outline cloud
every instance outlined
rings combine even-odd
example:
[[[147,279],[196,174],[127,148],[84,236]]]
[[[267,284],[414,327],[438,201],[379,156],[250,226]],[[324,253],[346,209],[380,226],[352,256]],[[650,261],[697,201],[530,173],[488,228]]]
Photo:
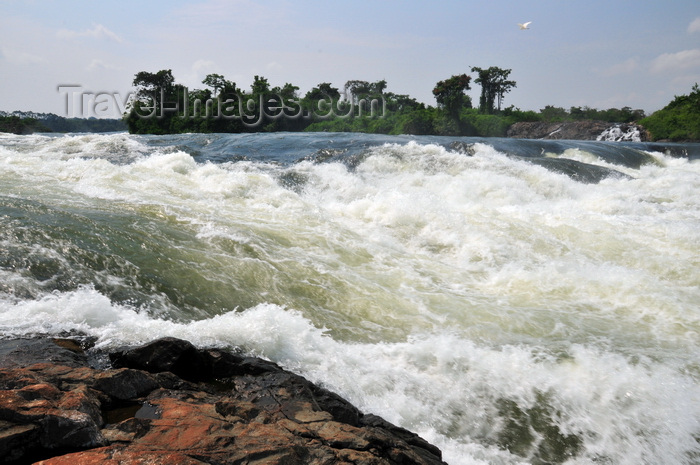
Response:
[[[95,24],[92,29],[90,29],[83,31],[75,31],[62,29],[57,32],[57,36],[62,39],[87,38],[103,38],[113,40],[122,44],[123,39],[115,33],[101,24]]]
[[[688,33],[695,33],[700,32],[700,17],[697,17],[689,24],[688,29]]]
[[[215,62],[209,60],[199,59],[194,62],[191,67],[193,72],[198,76],[202,75],[207,72],[215,68],[216,66]]]
[[[639,68],[639,62],[637,58],[630,58],[625,61],[611,66],[608,68],[601,71],[602,74],[606,76],[614,76],[631,73]]]
[[[4,47],[0,48],[0,54],[8,61],[12,63],[23,65],[30,64],[40,64],[48,62],[44,57],[23,52],[22,51],[14,50]]]
[[[289,14],[294,10],[290,9],[291,5],[285,6],[276,1],[274,6],[266,6],[254,0],[206,0],[195,4],[187,4],[183,7],[174,10],[171,15],[186,24],[198,29],[210,30],[215,29],[229,30],[234,28],[264,35],[264,28],[275,27],[282,27],[289,24]]]
[[[199,59],[192,63],[187,71],[188,72],[181,77],[174,71],[173,73],[178,83],[182,84],[191,89],[203,87],[201,82],[209,73],[220,73],[221,71],[213,60]]]
[[[117,70],[121,69],[120,67],[107,63],[99,59],[93,59],[90,63],[86,68],[88,71],[105,70]]]
[[[677,71],[696,67],[700,67],[700,49],[691,49],[673,53],[666,53],[659,56],[652,62],[651,68],[652,72],[659,73],[667,71]]]

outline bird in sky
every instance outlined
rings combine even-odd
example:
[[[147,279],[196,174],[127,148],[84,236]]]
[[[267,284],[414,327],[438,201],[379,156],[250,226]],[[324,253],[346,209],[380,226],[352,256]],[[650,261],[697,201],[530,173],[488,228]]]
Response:
[[[529,29],[529,25],[531,24],[531,21],[529,21],[522,24],[518,24],[521,30]]]

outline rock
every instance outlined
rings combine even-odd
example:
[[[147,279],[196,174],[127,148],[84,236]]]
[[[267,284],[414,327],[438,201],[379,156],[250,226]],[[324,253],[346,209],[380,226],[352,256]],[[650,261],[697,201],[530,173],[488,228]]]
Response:
[[[440,450],[413,433],[389,423],[377,416],[364,414],[342,398],[270,362],[216,349],[200,350],[185,341],[167,338],[136,348],[122,350],[111,356],[119,368],[99,369],[88,366],[88,357],[68,355],[65,351],[80,355],[80,351],[45,339],[22,341],[0,341],[0,353],[5,354],[0,372],[0,463],[82,464],[203,464],[320,464],[353,463],[360,465],[391,464],[443,464]],[[58,363],[44,363],[47,358]],[[44,357],[37,357],[42,349]]]
[[[162,338],[157,343],[145,345],[137,348],[110,354],[110,359],[114,368],[128,367],[155,373],[168,371],[188,381],[199,381],[205,379],[209,376],[210,369],[203,355],[191,343],[173,338]]]
[[[121,400],[126,400],[143,396],[160,386],[152,375],[143,371],[124,368],[109,371],[97,374],[94,382],[94,388],[104,393],[113,398]]]
[[[21,339],[5,341],[0,345],[0,368],[26,366],[37,363],[44,363],[48,362],[63,366],[74,367],[87,366],[87,357],[78,344],[73,341],[69,343],[64,339],[46,339],[35,339],[29,340]]]
[[[0,460],[4,462],[14,461],[20,459],[28,453],[27,446],[38,442],[38,427],[32,424],[20,425],[4,421],[0,421],[0,450],[2,453]]]
[[[102,418],[98,408],[99,402],[84,385],[76,390],[63,391],[56,386],[47,382],[28,367],[27,369],[18,368],[0,370],[1,383],[5,387],[14,384],[14,388],[0,390],[0,419],[7,430],[18,431],[28,428],[37,433],[25,436],[19,449],[25,450],[96,447],[106,443],[100,431]],[[20,438],[15,434],[12,439],[16,441]],[[13,379],[19,381],[15,383],[7,382]]]
[[[207,464],[207,462],[203,462],[190,457],[184,454],[167,451],[147,451],[130,448],[122,445],[116,445],[61,456],[37,462],[36,465],[123,465],[132,464],[144,465],[157,464],[198,465]]]
[[[525,139],[554,139],[577,140],[614,140],[619,131],[620,138],[625,134],[637,135],[640,141],[649,140],[648,132],[640,126],[632,124],[618,124],[600,121],[575,121],[571,122],[516,122],[507,129],[507,137]],[[618,132],[613,128],[619,128]]]

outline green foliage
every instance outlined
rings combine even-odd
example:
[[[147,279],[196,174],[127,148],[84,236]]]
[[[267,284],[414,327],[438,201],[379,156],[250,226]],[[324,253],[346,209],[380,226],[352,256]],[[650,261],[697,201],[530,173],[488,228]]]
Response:
[[[494,113],[495,105],[500,112],[503,97],[506,93],[516,86],[516,82],[507,79],[511,72],[510,68],[507,70],[492,66],[486,69],[476,67],[472,67],[470,71],[478,73],[478,78],[474,81],[480,84],[482,89],[479,108],[482,113],[490,114]]]
[[[23,134],[29,134],[35,132],[50,132],[50,130],[37,121],[35,118],[22,118],[13,115],[11,116],[0,116],[0,132],[4,133]]]
[[[658,140],[662,139],[675,141],[700,140],[700,89],[697,83],[692,87],[691,93],[687,95],[676,96],[666,107],[639,121],[650,133],[653,140]]]
[[[312,101],[317,101],[323,99],[328,99],[334,101],[340,100],[340,94],[338,89],[333,87],[330,83],[322,83],[315,87],[306,94],[305,99]]]
[[[353,101],[357,105],[362,100],[371,100],[382,96],[387,86],[386,80],[382,80],[371,83],[359,80],[353,80],[345,82],[344,93],[348,99]]]
[[[144,103],[153,102],[157,108],[164,98],[171,97],[174,83],[174,78],[171,70],[162,70],[155,73],[151,73],[143,71],[136,74],[132,84],[137,88],[137,93],[136,98]]]
[[[435,123],[435,112],[432,110],[423,108],[404,113],[397,118],[397,123],[391,134],[402,134],[425,135],[435,134],[436,130],[434,125]]]
[[[469,97],[465,95],[466,90],[470,90],[470,83],[471,77],[464,74],[459,75],[455,75],[446,80],[438,82],[433,90],[433,94],[437,102],[447,113],[452,119],[457,119],[460,111],[465,107],[471,107],[471,102]]]
[[[472,131],[468,131],[464,123],[459,120],[450,117],[443,112],[437,114],[433,121],[434,132],[436,135],[455,136],[467,136],[474,135]]]
[[[515,122],[536,122],[542,120],[542,115],[532,111],[523,111],[514,107],[512,105],[504,109],[502,113],[505,117],[509,117]]]
[[[571,119],[569,114],[566,109],[560,107],[556,107],[548,105],[544,108],[539,111],[543,121],[551,122],[555,122],[566,121]]]
[[[266,78],[256,75],[248,93],[218,74],[209,74],[202,82],[211,89],[191,91],[176,83],[170,70],[137,73],[134,82],[137,92],[124,119],[131,133],[225,132],[324,131],[430,135],[505,137],[509,126],[517,122],[594,120],[621,123],[638,121],[645,116],[643,111],[629,108],[598,110],[587,107],[573,107],[566,109],[549,105],[537,112],[520,110],[511,106],[501,110],[502,97],[515,86],[515,82],[507,79],[511,71],[495,67],[484,69],[473,67],[480,75],[475,81],[482,85],[479,111],[472,109],[470,97],[465,93],[470,87],[471,77],[463,73],[438,82],[433,90],[438,107],[427,106],[408,96],[387,91],[386,80],[373,82],[358,80],[347,81],[342,92],[327,82],[318,84],[302,97],[298,95],[299,87],[290,83],[273,87]],[[700,91],[696,83],[690,95],[677,97],[663,110],[641,121],[654,137],[678,140],[700,139]]]
[[[214,91],[214,96],[216,96],[217,92],[222,89],[226,86],[227,82],[223,76],[218,74],[208,74],[202,82],[202,83],[209,87],[212,87]]]
[[[5,132],[19,134],[28,134],[36,132],[57,132],[61,133],[82,132],[112,132],[123,131],[127,128],[123,121],[118,119],[78,118],[66,118],[50,113],[21,112],[17,111],[9,114],[5,112],[0,112],[0,132]]]
[[[513,118],[507,117],[502,115],[482,114],[473,111],[466,115],[465,120],[473,130],[474,134],[477,135],[487,137],[505,137],[508,127],[514,122]]]
[[[587,120],[620,123],[630,123],[638,121],[644,117],[644,111],[639,109],[634,110],[630,107],[623,107],[622,109],[612,108],[605,110],[599,110],[586,107],[571,107],[568,111],[564,108],[547,105],[539,113],[540,120],[550,122],[563,122]]]
[[[621,109],[612,108],[605,110],[599,110],[586,107],[571,107],[569,111],[570,119],[577,120],[591,120],[624,123],[629,123],[637,121],[644,117],[644,113],[643,110],[632,110],[631,107],[624,107]]]

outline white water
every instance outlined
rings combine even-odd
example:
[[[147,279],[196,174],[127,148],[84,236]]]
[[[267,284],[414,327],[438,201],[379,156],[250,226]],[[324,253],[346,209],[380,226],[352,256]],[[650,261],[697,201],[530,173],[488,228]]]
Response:
[[[135,263],[137,255],[122,255],[131,268],[152,266],[177,288],[177,274],[192,272],[182,293],[215,293],[224,306],[204,305],[186,311],[161,292],[153,292],[147,304],[115,300],[96,288],[131,278],[107,269],[88,279],[77,273],[74,287],[52,290],[18,266],[0,266],[0,334],[11,335],[79,330],[98,337],[98,348],[140,342],[167,335],[185,338],[199,345],[239,345],[328,386],[360,407],[412,430],[439,446],[449,464],[530,464],[541,432],[532,430],[532,448],[511,453],[498,441],[515,408],[532,416],[540,411],[561,435],[580,437],[581,445],[569,463],[653,464],[698,463],[700,426],[700,195],[700,164],[655,154],[659,164],[623,170],[635,179],[607,179],[597,185],[582,184],[523,161],[515,161],[482,144],[471,158],[436,145],[412,143],[377,147],[354,171],[339,163],[275,165],[252,161],[218,164],[202,163],[178,149],[154,149],[126,135],[57,138],[6,136],[0,145],[0,196],[50,206],[54,211],[89,218],[99,235],[102,223],[126,225],[133,243],[141,232],[144,263]],[[22,242],[22,222],[0,209],[0,220],[12,226],[0,239],[0,256],[21,247],[73,267],[65,242],[29,245]],[[604,165],[589,154],[572,149],[565,156]],[[290,189],[279,182],[282,173],[306,180]],[[235,311],[234,289],[247,304]]]

